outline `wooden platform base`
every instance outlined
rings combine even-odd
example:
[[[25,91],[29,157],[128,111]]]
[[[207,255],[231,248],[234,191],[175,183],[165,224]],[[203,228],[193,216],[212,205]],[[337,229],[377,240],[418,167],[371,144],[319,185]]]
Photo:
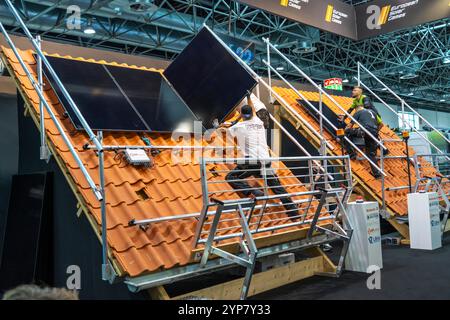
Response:
[[[318,248],[312,248],[307,251],[314,256],[313,257],[277,268],[255,274],[252,279],[249,291],[249,296],[253,296],[263,292],[271,290],[303,279],[308,278],[320,273],[335,273],[336,267],[326,255]],[[238,300],[240,295],[243,282],[243,277],[235,280],[227,282],[210,287],[173,297],[169,296],[163,287],[152,288],[149,291],[151,298],[155,300],[177,300],[188,299],[191,297],[215,300]]]

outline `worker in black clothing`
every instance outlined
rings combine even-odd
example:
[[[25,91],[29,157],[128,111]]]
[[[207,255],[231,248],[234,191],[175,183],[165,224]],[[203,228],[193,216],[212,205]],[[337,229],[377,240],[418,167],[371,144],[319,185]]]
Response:
[[[264,159],[270,158],[269,149],[267,144],[266,131],[262,120],[258,117],[254,115],[254,111],[252,107],[248,105],[241,106],[240,112],[242,121],[235,124],[227,129],[235,139],[236,138],[241,151],[245,157],[250,159],[237,165],[235,169],[231,171],[227,174],[226,179],[233,188],[247,197],[255,197],[264,196],[264,192],[258,189],[252,189],[245,179],[251,177],[262,178],[265,171],[266,180],[270,191],[275,194],[279,195],[288,193],[281,184],[277,176],[271,167],[271,163]],[[286,214],[290,217],[298,216],[298,207],[289,196],[280,199],[286,210]]]
[[[364,138],[365,148],[365,153],[370,160],[375,164],[377,163],[376,155],[377,151],[377,142],[367,134],[364,130],[359,127],[355,127],[355,123],[351,122],[350,123],[345,130],[345,135],[351,140],[356,137]],[[369,109],[365,109],[361,104],[360,106],[356,107],[356,111],[353,117],[358,122],[369,132],[375,137],[379,136],[378,135],[378,125],[375,113]],[[356,158],[356,152],[349,143],[345,140],[345,145],[347,152],[350,156],[351,160]],[[380,178],[381,174],[375,166],[371,164],[372,173],[375,178]]]
[[[380,127],[382,124],[382,119],[380,114],[374,105],[369,97],[363,94],[363,90],[360,86],[355,86],[352,91],[352,98],[354,99],[352,104],[351,106],[347,111],[349,114],[353,112],[358,106],[362,106],[367,109],[375,111],[377,123]]]
[[[359,86],[355,86],[352,91],[352,98],[354,98],[353,102],[351,106],[347,111],[350,115],[357,107],[362,105],[365,109],[371,110],[375,115],[377,121],[378,131],[380,131],[383,125],[382,118],[379,112],[372,102],[372,101],[368,96],[364,95],[363,89]],[[388,155],[389,154],[389,150],[383,148],[382,151],[384,156]],[[344,122],[347,117],[348,116],[344,116]]]

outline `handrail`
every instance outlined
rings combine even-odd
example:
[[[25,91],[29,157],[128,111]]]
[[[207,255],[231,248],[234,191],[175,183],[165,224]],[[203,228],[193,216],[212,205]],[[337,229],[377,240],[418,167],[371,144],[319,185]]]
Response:
[[[361,68],[367,72],[370,75],[379,83],[405,106],[409,108],[410,112],[411,111],[421,119],[434,130],[443,138],[449,143],[450,143],[450,139],[446,137],[443,133],[430,124],[426,119],[415,110],[403,99],[399,96],[390,88],[374,74],[363,65],[362,63],[358,62],[358,71]],[[361,77],[360,76],[360,70],[358,73],[358,81],[360,82]]]
[[[333,130],[337,131],[339,129],[325,116],[299,91],[290,83],[274,68],[270,65],[264,59],[263,62],[264,63],[282,80],[301,98],[317,113],[322,115],[321,118],[327,122],[333,129]],[[356,150],[361,153],[366,160],[367,160],[373,165],[385,176],[387,175],[384,172],[381,167],[376,164],[357,146],[347,137],[345,135],[344,139]]]
[[[102,194],[99,190],[91,177],[88,172],[85,166],[70,141],[68,137],[53,111],[49,105],[39,85],[34,78],[19,53],[15,45],[1,22],[0,23],[0,29],[4,36],[8,44],[11,48],[13,52],[27,76],[34,89],[43,103],[46,109],[56,126],[60,134],[71,153],[78,165],[80,169],[87,181],[94,194],[99,201],[103,200]]]
[[[61,90],[62,93],[67,100],[70,106],[93,143],[97,146],[98,151],[102,151],[102,147],[96,136],[90,127],[82,114],[72,98],[49,62],[47,58],[41,49],[39,44],[36,42],[28,28],[22,19],[13,5],[10,0],[4,0],[10,9],[11,12],[32,44],[35,50],[37,55],[40,57],[58,86]]]
[[[289,64],[305,78],[309,82],[320,92],[332,101],[340,110],[356,124],[378,144],[382,148],[386,150],[387,149],[380,140],[375,137],[372,133],[363,126],[350,114],[330,95],[320,86],[319,86],[305,73],[299,68],[288,58],[271,43],[268,38],[263,38],[264,43],[265,42]]]
[[[445,153],[440,150],[435,144],[413,126],[411,122],[404,119],[404,117],[400,117],[400,115],[388,104],[372,90],[361,80],[359,80],[360,85],[361,85],[371,94],[376,98],[387,108],[391,111],[401,120],[404,125],[408,125],[413,131],[419,135],[432,146],[440,153],[445,156]],[[354,79],[358,80],[355,76]],[[449,157],[446,158],[450,161]]]

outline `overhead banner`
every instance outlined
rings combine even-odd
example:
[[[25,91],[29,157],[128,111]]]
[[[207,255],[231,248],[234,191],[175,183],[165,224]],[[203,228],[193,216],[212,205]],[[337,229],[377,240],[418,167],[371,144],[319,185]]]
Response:
[[[375,36],[425,23],[450,17],[450,0],[375,0],[367,3],[355,6],[357,21],[358,39],[362,39]]]
[[[323,1],[313,0],[239,0],[237,1],[255,8],[264,10],[286,18],[330,32],[357,40],[356,20],[354,7],[338,0]]]
[[[330,32],[356,40],[363,39],[422,24],[450,17],[450,0],[373,0],[363,4],[354,6],[344,3],[339,0],[264,0],[237,0],[237,1],[255,8],[264,10],[277,15]]]

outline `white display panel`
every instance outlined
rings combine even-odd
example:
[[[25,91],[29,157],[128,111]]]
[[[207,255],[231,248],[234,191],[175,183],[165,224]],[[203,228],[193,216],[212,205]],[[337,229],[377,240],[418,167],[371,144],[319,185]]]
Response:
[[[368,202],[358,203],[354,202],[348,204],[347,213],[348,220],[347,227],[351,227],[353,229],[353,233],[346,258],[345,267],[346,270],[367,273],[370,266],[377,266],[380,270],[383,266],[382,258],[381,239],[379,215],[379,207],[377,202]]]
[[[439,197],[437,193],[433,192],[434,193],[414,193],[408,194],[408,213],[410,236],[410,247],[414,249],[433,250],[442,247],[441,238],[441,226],[439,212]]]

